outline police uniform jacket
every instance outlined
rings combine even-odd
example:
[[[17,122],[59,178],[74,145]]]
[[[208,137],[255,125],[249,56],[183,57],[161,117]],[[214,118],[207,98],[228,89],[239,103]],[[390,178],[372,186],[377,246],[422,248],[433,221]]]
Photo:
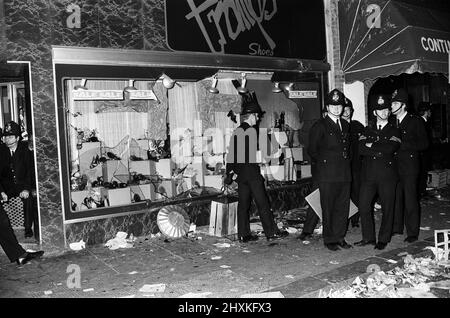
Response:
[[[240,182],[254,180],[258,178],[265,180],[261,174],[260,166],[257,162],[256,152],[258,147],[258,131],[255,127],[251,127],[248,123],[243,122],[234,132],[230,140],[230,147],[228,151],[227,158],[226,173],[228,174],[232,171],[237,175],[236,182]],[[241,134],[241,132],[245,132],[245,134]]]
[[[319,120],[310,128],[308,153],[316,163],[315,178],[317,182],[351,182],[349,132],[349,123],[344,120],[340,120],[342,132],[337,124],[328,116]]]
[[[365,128],[364,127],[360,122],[355,120],[351,120],[349,124],[350,124],[350,140],[351,166],[352,172],[356,173],[359,172],[361,165],[361,156],[359,152],[359,139],[360,137],[363,133]]]
[[[5,144],[0,147],[0,192],[4,192],[10,197],[19,195],[21,191],[26,190],[31,191],[32,183],[32,175],[33,171],[31,153],[25,143],[19,142],[13,158],[11,157],[10,150]]]
[[[415,175],[419,173],[420,163],[419,152],[425,150],[430,145],[427,137],[427,133],[422,119],[415,115],[407,113],[399,125],[401,136],[401,145],[397,153],[397,157],[399,168],[399,173],[402,175]]]
[[[377,130],[374,121],[365,128],[363,135],[367,139],[360,140],[359,145],[360,153],[363,157],[361,175],[361,180],[370,181],[379,181],[396,182],[398,178],[397,162],[395,156],[395,152],[400,148],[400,142],[396,141],[390,140],[393,136],[400,138],[400,130],[390,123],[387,123],[381,130]],[[372,143],[372,147],[367,147],[365,143]]]

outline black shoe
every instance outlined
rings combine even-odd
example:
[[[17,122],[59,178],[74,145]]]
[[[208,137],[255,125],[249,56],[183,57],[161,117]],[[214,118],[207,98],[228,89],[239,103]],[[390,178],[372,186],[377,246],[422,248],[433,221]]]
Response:
[[[303,241],[305,240],[308,240],[312,238],[312,234],[310,233],[303,232],[296,238]]]
[[[385,248],[387,245],[387,243],[377,242],[374,248],[374,249],[381,250],[385,249]]]
[[[33,237],[33,232],[30,228],[29,230],[25,230],[25,238],[29,238]]]
[[[404,241],[404,242],[411,243],[412,243],[418,240],[418,237],[414,236],[408,236]]]
[[[30,261],[31,260],[36,258],[40,258],[44,253],[44,251],[38,251],[36,252],[26,252],[26,253],[23,258],[20,258],[16,260],[17,264],[20,265],[24,265]]]
[[[258,236],[253,234],[250,234],[239,238],[239,241],[243,243],[246,243],[250,241],[256,241],[260,238]]]
[[[343,241],[338,243],[338,246],[342,248],[347,249],[353,248],[353,246],[349,244],[344,240]]]
[[[336,251],[340,250],[340,249],[337,243],[327,243],[329,244],[325,244],[325,245],[328,249],[332,251]]]
[[[283,239],[285,237],[289,235],[289,232],[288,232],[284,230],[279,230],[272,236],[267,237],[267,241],[271,242],[275,240]]]
[[[375,245],[376,245],[376,242],[372,240],[369,241],[365,240],[360,240],[362,241],[355,242],[354,245],[357,246]]]

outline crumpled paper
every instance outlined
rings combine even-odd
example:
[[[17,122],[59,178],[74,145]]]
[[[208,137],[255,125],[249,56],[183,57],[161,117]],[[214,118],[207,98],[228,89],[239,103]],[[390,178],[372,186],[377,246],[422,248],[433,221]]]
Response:
[[[121,248],[132,248],[133,246],[133,242],[136,240],[131,236],[133,235],[130,235],[130,239],[127,239],[128,234],[125,232],[118,232],[115,238],[108,240],[105,244],[106,248],[107,247],[111,250],[115,250]]]
[[[71,250],[78,251],[84,249],[85,249],[85,242],[82,240],[81,240],[78,242],[70,243],[69,246]]]

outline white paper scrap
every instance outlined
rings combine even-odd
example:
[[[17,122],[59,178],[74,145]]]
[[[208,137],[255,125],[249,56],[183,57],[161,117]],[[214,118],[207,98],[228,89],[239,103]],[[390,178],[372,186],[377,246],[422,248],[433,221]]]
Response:
[[[129,272],[128,274],[133,275],[139,273],[136,271],[131,271],[133,272]]]
[[[222,259],[222,256],[215,256],[211,257],[211,260],[218,260]]]
[[[148,285],[150,284],[145,284],[139,291],[139,292],[148,293],[161,293],[165,291],[166,285],[164,284],[154,284]]]
[[[225,265],[221,265],[220,267],[224,269],[232,268],[230,267],[232,266]]]
[[[212,244],[215,246],[219,248],[229,248],[231,245],[228,243],[215,243],[217,244]]]
[[[54,293],[50,290],[46,290],[48,291],[44,291],[45,296],[46,295],[50,295]]]
[[[83,292],[89,292],[94,291],[94,288],[87,288],[89,289],[84,289]]]

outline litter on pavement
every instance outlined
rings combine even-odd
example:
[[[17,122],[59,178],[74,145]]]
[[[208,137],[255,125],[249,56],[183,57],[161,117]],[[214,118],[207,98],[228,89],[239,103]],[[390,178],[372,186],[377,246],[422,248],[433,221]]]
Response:
[[[164,284],[154,284],[148,285],[150,284],[144,284],[139,291],[139,292],[146,293],[161,293],[165,291],[166,285]]]
[[[277,291],[275,292],[257,293],[244,294],[239,297],[241,298],[285,298],[283,294],[281,292]]]
[[[213,293],[209,292],[197,293],[190,293],[192,292],[185,294],[181,296],[178,297],[181,298],[205,298]]]
[[[105,244],[106,248],[107,247],[111,250],[115,250],[121,248],[131,248],[133,247],[133,243],[136,239],[130,235],[130,239],[127,239],[127,235],[128,236],[126,232],[117,232],[116,237],[107,241]]]
[[[78,251],[84,249],[85,249],[85,242],[82,240],[81,240],[78,242],[70,243],[69,246],[71,250]]]
[[[231,245],[228,243],[215,243],[217,244],[212,244],[215,246],[219,248],[229,248]]]

